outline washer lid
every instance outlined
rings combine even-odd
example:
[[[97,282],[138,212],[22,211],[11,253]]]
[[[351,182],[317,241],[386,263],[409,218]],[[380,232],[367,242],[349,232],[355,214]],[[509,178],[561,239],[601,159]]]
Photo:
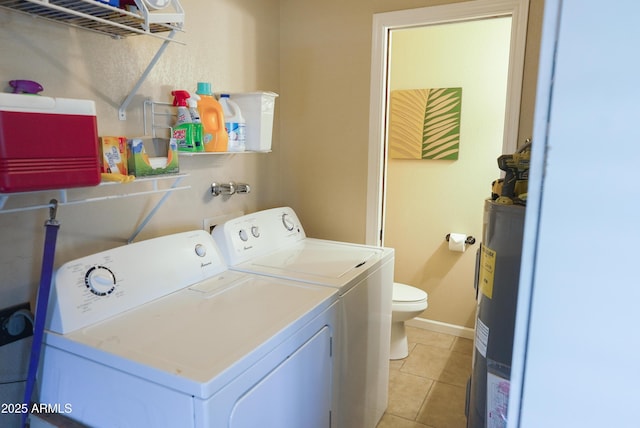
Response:
[[[420,289],[400,283],[393,283],[393,301],[400,302],[415,302],[420,301],[427,300],[428,296],[426,292]]]
[[[200,398],[208,398],[226,384],[284,341],[288,337],[331,305],[337,298],[335,289],[237,272],[227,272],[88,327],[63,335],[47,332],[46,343],[99,363]]]

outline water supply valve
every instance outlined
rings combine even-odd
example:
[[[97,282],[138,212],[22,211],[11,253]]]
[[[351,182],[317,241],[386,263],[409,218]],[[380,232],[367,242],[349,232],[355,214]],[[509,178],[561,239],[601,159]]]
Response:
[[[211,192],[213,196],[226,195],[241,194],[245,194],[250,193],[250,185],[243,183],[236,183],[232,181],[228,183],[218,183],[214,182],[211,186]]]

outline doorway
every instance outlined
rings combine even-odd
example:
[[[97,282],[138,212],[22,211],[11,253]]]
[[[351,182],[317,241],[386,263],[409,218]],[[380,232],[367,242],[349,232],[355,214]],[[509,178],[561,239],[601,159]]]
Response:
[[[412,179],[424,180],[416,171],[428,169],[427,176],[439,170],[449,170],[450,178],[463,180],[470,166],[462,167],[463,159],[489,164],[490,171],[495,170],[495,175],[474,180],[481,188],[476,207],[474,228],[465,225],[469,222],[461,221],[440,225],[441,232],[417,239],[433,244],[427,255],[417,255],[415,250],[403,251],[408,257],[403,256],[397,248],[396,261],[397,279],[425,289],[430,295],[430,307],[439,299],[438,310],[431,309],[429,318],[437,321],[434,329],[469,337],[473,328],[474,300],[470,283],[473,273],[475,247],[463,254],[451,254],[446,246],[445,235],[451,232],[473,233],[479,243],[481,236],[482,199],[488,196],[491,179],[499,176],[495,160],[500,153],[514,152],[516,148],[528,4],[524,1],[477,0],[479,1],[380,14],[374,16],[374,27],[372,67],[367,226],[367,244],[396,246],[399,239],[397,232],[411,234],[443,216],[445,222],[449,220],[446,213],[423,219],[419,225],[411,217],[407,206],[390,197],[394,187],[400,186],[404,193],[414,193],[412,206],[420,196],[415,190],[421,187],[419,182],[411,183]],[[506,49],[503,70],[507,82],[501,93],[490,87],[486,97],[491,99],[491,93],[507,102],[498,107],[505,120],[494,131],[494,152],[487,157],[477,158],[472,149],[474,142],[469,134],[465,103],[469,104],[474,91],[463,89],[462,103],[463,107],[459,161],[407,160],[400,161],[389,159],[387,146],[389,102],[391,90],[424,87],[422,83],[410,80],[399,85],[396,78],[397,73],[391,69],[396,40],[432,31],[430,44],[441,44],[442,34],[468,26],[471,33],[480,34],[490,21],[494,21],[504,34]],[[426,198],[420,199],[423,205],[446,205],[456,198],[447,187],[447,182],[438,183],[433,177],[425,179],[433,189]],[[386,242],[385,222],[392,216],[399,225],[391,242]],[[435,87],[460,86],[450,81],[436,79]],[[454,296],[462,293],[467,296],[459,308],[460,300]],[[398,181],[397,168],[402,168],[403,183]],[[462,327],[461,331],[451,331],[448,327]],[[457,211],[465,208],[450,208]],[[457,316],[446,316],[456,312]]]

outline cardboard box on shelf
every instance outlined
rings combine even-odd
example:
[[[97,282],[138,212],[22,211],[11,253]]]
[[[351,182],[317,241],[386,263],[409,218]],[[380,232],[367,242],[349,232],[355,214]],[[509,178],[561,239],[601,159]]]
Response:
[[[167,174],[179,173],[179,165],[177,143],[173,138],[169,139],[145,137],[139,137],[128,139],[128,163],[129,173],[139,177]]]
[[[100,144],[100,165],[101,173],[117,173],[125,175],[128,175],[128,155],[127,141],[126,137],[116,136],[104,136],[99,138]]]

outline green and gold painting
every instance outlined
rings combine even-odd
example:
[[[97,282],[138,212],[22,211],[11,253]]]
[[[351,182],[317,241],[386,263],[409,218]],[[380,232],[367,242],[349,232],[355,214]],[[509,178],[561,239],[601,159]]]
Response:
[[[458,160],[460,137],[460,125],[462,98],[462,88],[448,88],[397,90],[391,91],[389,125],[389,156],[396,159],[429,159]]]

